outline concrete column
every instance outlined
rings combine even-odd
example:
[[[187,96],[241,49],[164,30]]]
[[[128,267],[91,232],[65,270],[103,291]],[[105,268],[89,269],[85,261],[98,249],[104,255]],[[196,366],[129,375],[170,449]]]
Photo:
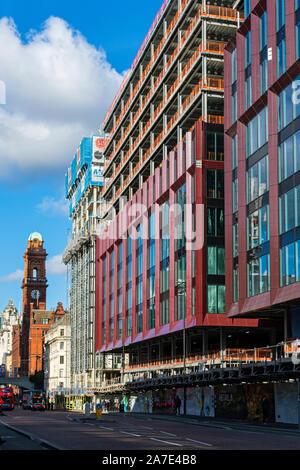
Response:
[[[182,97],[178,92],[177,97],[178,106],[177,104],[178,108],[178,114],[180,113],[180,109],[182,105]]]
[[[152,146],[154,143],[155,137],[153,132],[151,132],[150,135],[150,145]]]
[[[207,60],[206,56],[203,56],[202,59],[202,72],[203,82],[206,86],[207,82]]]
[[[179,126],[177,126],[177,141],[179,142],[181,141],[183,137],[182,128]]]
[[[163,127],[164,129],[167,125],[167,120],[168,118],[166,114],[163,114]]]
[[[204,48],[206,48],[207,32],[207,25],[206,20],[203,19],[202,22],[202,40]]]
[[[164,160],[166,157],[167,159],[168,151],[167,145],[163,145],[163,156]]]
[[[167,22],[168,21],[164,20],[163,27],[163,34],[165,35],[167,31],[167,25],[168,27],[167,23]]]
[[[165,101],[166,97],[168,91],[167,84],[163,84],[163,101]]]

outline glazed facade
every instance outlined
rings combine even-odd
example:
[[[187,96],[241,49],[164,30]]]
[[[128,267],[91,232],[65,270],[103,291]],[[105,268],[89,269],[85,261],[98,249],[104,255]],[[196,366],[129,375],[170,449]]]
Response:
[[[300,2],[292,0],[256,1],[245,2],[245,21],[225,49],[225,189],[227,197],[225,207],[225,235],[228,242],[226,253],[226,311],[229,317],[267,311],[272,315],[289,314],[289,319],[285,326],[285,335],[292,336],[299,332],[298,307],[300,272],[300,132],[300,103],[298,90],[300,85],[299,34]]]

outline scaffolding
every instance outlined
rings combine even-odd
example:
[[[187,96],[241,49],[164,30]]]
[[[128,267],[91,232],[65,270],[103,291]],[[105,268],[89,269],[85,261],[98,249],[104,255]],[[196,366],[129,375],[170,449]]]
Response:
[[[104,120],[104,129],[110,136],[106,139],[104,152],[106,160],[104,171],[106,182],[102,193],[108,203],[103,209],[102,216],[106,217],[109,211],[114,207],[118,213],[120,206],[119,200],[122,195],[131,198],[160,163],[178,144],[201,115],[205,122],[209,122],[209,116],[222,117],[224,88],[223,75],[223,60],[224,46],[243,20],[238,11],[232,9],[233,1],[215,2],[221,5],[207,5],[205,1],[187,0],[170,0],[149,39],[145,44],[130,73],[124,81],[118,94]]]
[[[95,387],[94,392],[106,394],[139,390],[145,391],[153,389],[187,385],[192,386],[205,386],[209,385],[252,382],[273,381],[296,379],[300,377],[300,339],[284,342],[279,344],[262,348],[244,349],[228,349],[211,352],[205,355],[190,355],[184,362],[182,357],[178,357],[171,360],[140,363],[125,368],[126,374],[118,379],[104,382],[101,387]]]

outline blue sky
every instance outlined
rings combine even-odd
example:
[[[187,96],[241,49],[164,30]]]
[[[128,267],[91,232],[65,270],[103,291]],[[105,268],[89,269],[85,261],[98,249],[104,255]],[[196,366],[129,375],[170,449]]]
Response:
[[[96,132],[122,80],[125,71],[129,68],[163,1],[142,2],[135,0],[107,2],[100,0],[87,0],[75,3],[67,0],[2,0],[0,7],[0,80],[6,84],[6,102],[0,105],[0,198],[2,229],[0,233],[0,312],[11,297],[18,309],[22,302],[21,279],[24,266],[23,256],[29,234],[34,231],[42,233],[48,255],[47,275],[48,281],[47,308],[53,308],[59,300],[66,304],[66,277],[64,268],[60,262],[60,256],[66,244],[68,230],[71,226],[66,213],[66,203],[64,197],[64,177],[67,166],[71,161],[82,137]]]

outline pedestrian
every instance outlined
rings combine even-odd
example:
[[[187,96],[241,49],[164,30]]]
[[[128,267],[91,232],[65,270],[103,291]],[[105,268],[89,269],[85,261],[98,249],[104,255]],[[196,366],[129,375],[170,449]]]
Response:
[[[268,421],[270,414],[270,403],[267,397],[264,395],[261,401],[262,412],[263,416],[263,424],[266,424],[267,420]]]
[[[177,414],[180,415],[181,400],[179,396],[177,394],[175,398],[175,402],[176,416]]]

